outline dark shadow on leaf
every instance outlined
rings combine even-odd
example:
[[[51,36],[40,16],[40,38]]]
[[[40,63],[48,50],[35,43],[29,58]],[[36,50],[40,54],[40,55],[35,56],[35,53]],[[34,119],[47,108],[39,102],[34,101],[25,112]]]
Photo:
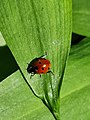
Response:
[[[2,46],[4,47],[0,47],[0,82],[10,75],[18,69],[18,66],[9,48],[7,47],[9,46]]]
[[[86,37],[75,33],[72,33],[72,38],[71,45],[73,45],[77,44]]]

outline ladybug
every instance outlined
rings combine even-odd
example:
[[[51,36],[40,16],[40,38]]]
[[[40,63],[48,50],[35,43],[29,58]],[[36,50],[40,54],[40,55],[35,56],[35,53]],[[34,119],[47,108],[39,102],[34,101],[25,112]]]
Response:
[[[45,74],[51,72],[50,70],[51,66],[51,64],[49,60],[44,58],[47,56],[47,52],[46,54],[40,57],[34,59],[28,64],[27,71],[29,73],[31,73],[31,77],[30,78],[36,74],[39,74],[41,78],[41,74]]]

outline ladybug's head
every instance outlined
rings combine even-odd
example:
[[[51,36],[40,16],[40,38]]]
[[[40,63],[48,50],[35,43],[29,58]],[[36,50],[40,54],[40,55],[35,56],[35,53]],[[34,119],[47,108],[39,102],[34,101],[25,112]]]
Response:
[[[36,74],[36,68],[35,67],[30,65],[31,64],[28,64],[27,71],[28,73],[32,73]]]
[[[28,65],[27,70],[28,73],[32,73],[36,74],[36,70],[38,69],[36,65],[35,67],[34,64],[38,59],[39,58],[37,58],[33,59]]]

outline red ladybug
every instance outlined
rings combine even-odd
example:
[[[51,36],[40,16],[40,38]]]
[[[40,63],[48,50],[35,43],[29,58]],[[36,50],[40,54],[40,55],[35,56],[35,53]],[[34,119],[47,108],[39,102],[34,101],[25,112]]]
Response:
[[[28,73],[31,73],[31,77],[35,75],[35,74],[39,74],[41,77],[41,74],[43,74],[51,72],[50,70],[51,66],[51,64],[49,60],[44,58],[48,55],[46,54],[38,58],[33,59],[28,65],[27,70]]]

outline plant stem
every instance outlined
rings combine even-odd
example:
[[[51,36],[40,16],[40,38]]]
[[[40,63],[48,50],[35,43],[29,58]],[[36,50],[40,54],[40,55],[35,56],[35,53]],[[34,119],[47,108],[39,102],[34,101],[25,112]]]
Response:
[[[59,102],[61,101],[57,101],[56,105],[52,107],[52,106],[49,105],[51,104],[47,104],[47,103],[43,98],[42,100],[46,107],[48,107],[49,111],[50,111],[55,119],[56,120],[60,120],[60,103]]]

